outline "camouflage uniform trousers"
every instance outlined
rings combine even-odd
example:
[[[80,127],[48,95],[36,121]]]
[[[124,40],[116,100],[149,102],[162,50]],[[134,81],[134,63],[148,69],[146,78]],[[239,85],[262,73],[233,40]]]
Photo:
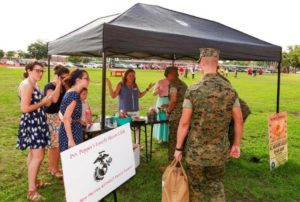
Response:
[[[177,141],[177,131],[179,124],[180,118],[179,118],[175,120],[170,120],[169,123],[169,142],[168,153],[168,157],[169,161],[172,161],[174,159],[174,155]]]
[[[188,178],[189,182],[189,186],[190,202],[200,202],[204,201],[221,202],[225,202],[225,195],[223,182],[224,180],[225,165],[219,166],[201,166],[197,165],[197,166],[190,165],[185,162],[186,171]]]

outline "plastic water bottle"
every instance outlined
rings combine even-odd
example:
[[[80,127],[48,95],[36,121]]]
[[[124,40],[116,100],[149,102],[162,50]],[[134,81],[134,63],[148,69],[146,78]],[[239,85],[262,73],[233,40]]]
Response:
[[[113,117],[113,128],[116,128],[117,126],[117,122],[116,117]]]

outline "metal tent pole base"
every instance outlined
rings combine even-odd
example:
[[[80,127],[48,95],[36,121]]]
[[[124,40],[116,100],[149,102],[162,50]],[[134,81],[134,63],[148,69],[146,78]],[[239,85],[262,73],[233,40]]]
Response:
[[[50,81],[50,67],[51,55],[49,55],[48,58],[48,84]]]
[[[117,194],[115,189],[114,191],[108,194],[107,196],[111,195],[112,194],[113,194],[114,202],[117,202]],[[105,197],[99,201],[100,202],[105,202]]]
[[[278,63],[278,69],[277,67],[278,72],[277,77],[277,96],[276,109],[276,113],[279,113],[280,109],[280,92],[281,76],[281,62]]]

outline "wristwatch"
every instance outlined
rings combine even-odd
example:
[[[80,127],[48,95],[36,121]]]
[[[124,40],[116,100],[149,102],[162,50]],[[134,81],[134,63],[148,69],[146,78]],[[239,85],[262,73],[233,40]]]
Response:
[[[177,148],[176,146],[175,150],[178,151],[183,151],[183,148]]]

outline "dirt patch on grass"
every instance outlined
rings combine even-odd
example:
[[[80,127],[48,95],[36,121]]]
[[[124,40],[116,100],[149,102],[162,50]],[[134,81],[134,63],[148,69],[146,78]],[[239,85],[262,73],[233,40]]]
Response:
[[[300,112],[291,112],[289,113],[295,116],[295,117],[300,118]]]
[[[242,194],[238,192],[236,192],[229,198],[227,198],[228,201],[233,202],[251,202],[256,201],[254,196],[249,192],[248,194],[250,195],[246,197]]]

